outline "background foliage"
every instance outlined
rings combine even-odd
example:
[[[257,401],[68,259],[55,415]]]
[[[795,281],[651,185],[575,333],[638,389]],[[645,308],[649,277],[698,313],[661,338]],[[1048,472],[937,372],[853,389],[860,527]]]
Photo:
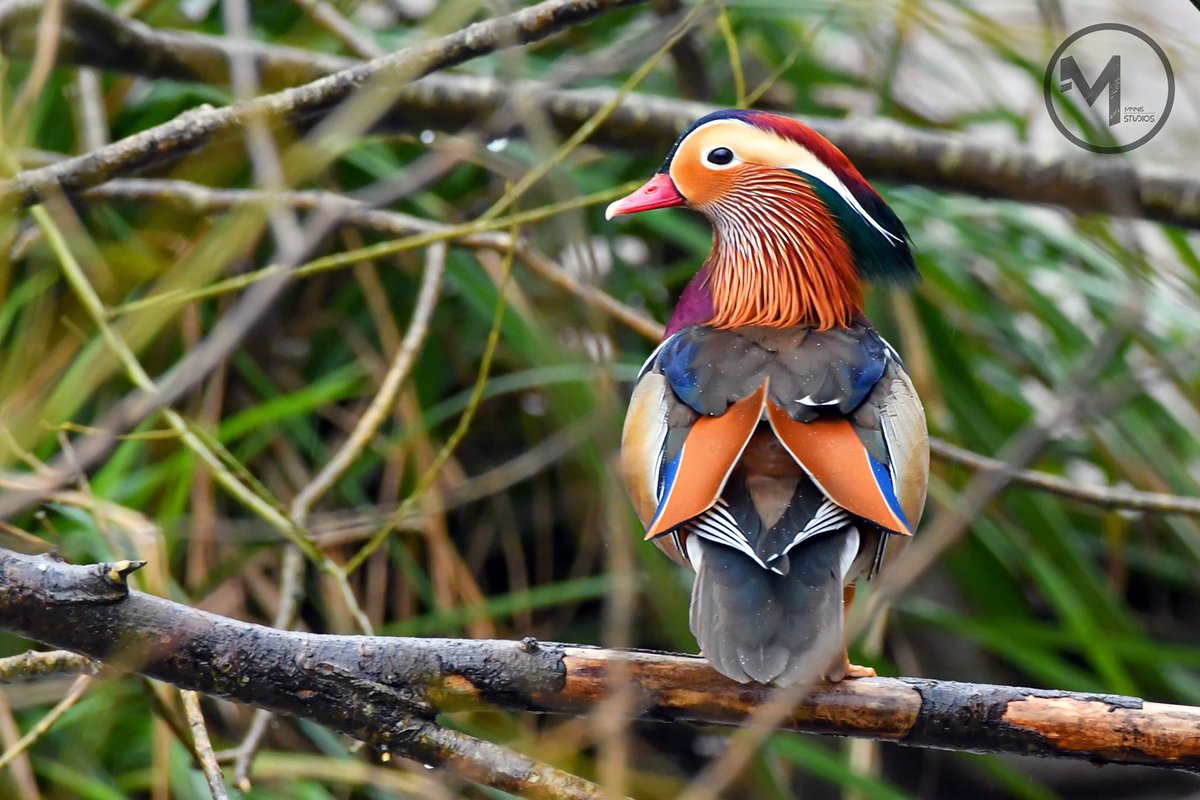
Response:
[[[502,305],[509,259],[501,252],[452,245],[431,326],[397,402],[368,447],[314,508],[308,524],[330,560],[343,564],[402,502],[408,504],[398,527],[348,580],[372,628],[383,634],[537,638],[690,651],[687,578],[647,545],[612,470],[629,381],[653,344],[546,281],[518,258]],[[869,314],[910,365],[937,437],[992,456],[1023,426],[1046,419],[1087,377],[1081,411],[1056,427],[1034,466],[1084,485],[1129,487],[1194,497],[1200,481],[1197,234],[1158,225],[966,197],[915,186],[879,186],[911,232],[924,280],[912,294],[872,293]],[[220,476],[239,478],[270,505],[284,509],[340,446],[373,397],[409,326],[428,255],[413,249],[298,278],[243,348],[177,408],[220,464],[207,467],[160,415],[149,419],[85,480],[4,528],[18,542],[24,531],[73,560],[148,558],[143,588],[228,616],[271,622],[279,604],[280,533],[221,486]],[[1027,488],[1008,487],[859,644],[859,657],[884,673],[1129,694],[1200,705],[1200,527],[1197,519],[1109,510]],[[1050,2],[997,6],[946,0],[814,3],[761,1],[715,6],[697,17],[680,53],[651,68],[637,91],[735,105],[756,93],[758,105],[816,117],[889,120],[1071,154],[1040,108],[1041,73],[1055,44],[1105,10],[1150,32],[1183,65],[1195,57],[1174,31],[1197,20],[1190,8],[1065,10]],[[162,374],[204,337],[237,296],[227,291],[180,303],[171,299],[268,264],[280,251],[259,206],[200,216],[153,202],[76,202],[78,220],[56,219],[117,329],[152,376]],[[64,251],[25,216],[8,216],[0,268],[0,465],[10,477],[62,452],[66,434],[81,434],[134,386],[63,274]],[[1149,771],[908,750],[776,734],[728,797],[1185,797],[1200,791],[1195,779]],[[21,796],[34,781],[43,798],[207,797],[201,774],[160,717],[162,697],[135,678],[102,679],[0,777],[0,795]],[[333,163],[298,186],[351,193],[392,185],[395,210],[450,224],[475,219],[560,144],[533,113],[528,137],[381,130],[356,136]],[[669,211],[606,224],[601,199],[522,226],[517,233],[573,276],[660,320],[708,251],[710,234],[699,216]],[[650,797],[674,796],[725,744],[723,731],[636,723],[615,735],[598,721],[478,713],[451,716],[446,723]],[[474,60],[460,72],[579,86],[621,86],[663,45],[665,32],[692,7],[667,1],[605,17],[538,46]],[[381,771],[337,737],[309,724],[273,722],[247,798],[383,797],[434,792],[426,774]],[[39,73],[28,59],[12,59],[2,74],[6,170],[90,148],[77,68]],[[190,107],[233,102],[229,86],[101,73],[102,134],[115,139],[169,120]],[[537,210],[650,176],[661,155],[627,147],[579,146],[515,203]],[[333,2],[369,42],[388,50],[458,28],[502,3]],[[249,3],[254,40],[352,56],[306,2]],[[222,188],[257,184],[241,141],[206,149],[170,169],[170,176]],[[335,580],[310,565],[296,624],[318,632],[360,629]],[[120,10],[153,27],[228,34],[220,3],[143,0]],[[48,679],[0,692],[0,737],[30,729],[65,691],[64,679]],[[1182,69],[1180,110],[1156,140],[1129,158],[1175,164],[1198,144]],[[927,527],[951,511],[972,472],[935,458]],[[218,750],[242,740],[250,712],[209,700],[204,705]],[[347,224],[325,238],[314,256],[353,249],[382,239]],[[466,416],[470,424],[431,484],[423,480]],[[489,374],[480,373],[491,330],[499,334]],[[28,646],[3,636],[4,656]],[[496,794],[449,784],[462,797]]]

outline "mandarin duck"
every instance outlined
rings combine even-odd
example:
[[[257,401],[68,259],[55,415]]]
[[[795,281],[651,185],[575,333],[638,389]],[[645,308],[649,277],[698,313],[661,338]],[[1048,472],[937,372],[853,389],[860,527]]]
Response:
[[[857,583],[877,574],[889,542],[911,536],[923,511],[930,458],[924,411],[898,355],[863,316],[863,281],[912,281],[918,278],[904,225],[841,151],[806,125],[786,117],[758,111],[725,110],[702,117],[679,138],[656,175],[634,193],[609,205],[606,217],[686,205],[706,216],[713,230],[713,251],[681,295],[661,343],[647,360],[635,384],[622,438],[621,470],[647,535],[669,558],[695,571],[689,622],[703,655],[717,671],[738,682],[787,685],[801,681],[875,675],[874,669],[852,665],[846,655],[845,622]]]

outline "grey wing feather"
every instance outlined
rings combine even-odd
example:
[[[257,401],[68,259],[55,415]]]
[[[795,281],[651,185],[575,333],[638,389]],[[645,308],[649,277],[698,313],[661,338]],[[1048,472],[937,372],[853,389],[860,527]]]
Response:
[[[924,410],[909,377],[898,357],[889,346],[889,363],[881,379],[852,417],[859,435],[874,457],[888,464],[896,495],[913,532],[917,529],[924,509],[929,474],[929,450],[927,425]],[[877,545],[869,549],[864,547],[863,559],[852,571],[851,580],[872,576],[882,568],[885,562],[899,554],[907,544],[908,538],[883,534],[876,537]]]
[[[925,506],[929,469],[929,440],[925,413],[908,374],[896,361],[889,365],[885,379],[890,377],[889,390],[879,402],[878,407],[885,442],[888,450],[893,481],[897,497],[914,531],[918,525]]]
[[[842,677],[838,667],[843,637],[843,585],[845,574],[859,548],[858,532],[852,527],[804,541],[795,549],[792,567],[785,576],[764,569],[739,551],[694,536],[687,541],[697,573],[689,622],[703,653],[717,671],[739,682],[755,681],[783,686],[827,675],[836,681]]]

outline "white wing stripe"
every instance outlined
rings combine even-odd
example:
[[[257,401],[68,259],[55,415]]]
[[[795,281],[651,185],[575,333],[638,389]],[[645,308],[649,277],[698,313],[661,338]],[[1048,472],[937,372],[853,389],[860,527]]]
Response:
[[[764,568],[769,568],[755,551],[727,509],[727,505],[722,498],[718,503],[688,523],[686,529],[689,534],[694,534],[742,552]],[[842,528],[850,523],[850,517],[847,511],[826,498],[805,528],[778,554],[767,559],[773,562],[807,539]]]
[[[675,334],[659,343],[645,361],[638,373],[637,380],[639,380],[652,369],[661,351],[667,343],[679,334]]]
[[[849,515],[847,511],[826,498],[808,523],[784,549],[782,555],[786,553],[799,544],[809,538],[838,529],[849,523]]]
[[[742,552],[764,568],[767,566],[755,552],[732,516],[726,509],[726,504],[718,499],[718,503],[688,523],[687,528],[689,534],[694,534]]]
[[[860,535],[856,526],[850,526],[839,562],[840,571],[842,579],[845,580],[857,556],[860,543]]]

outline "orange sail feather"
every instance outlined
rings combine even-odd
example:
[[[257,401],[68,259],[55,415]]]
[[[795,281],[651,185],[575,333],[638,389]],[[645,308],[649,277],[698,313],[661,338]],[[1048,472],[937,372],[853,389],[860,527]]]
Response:
[[[778,438],[805,471],[831,500],[851,512],[878,524],[890,531],[911,536],[911,531],[895,498],[890,478],[880,481],[866,449],[849,420],[842,418],[824,418],[806,422],[793,421],[784,410],[772,403],[767,403],[767,416]]]
[[[731,405],[724,415],[702,417],[696,421],[676,459],[676,469],[668,477],[659,509],[644,539],[653,539],[705,511],[716,502],[732,470],[761,419],[768,387],[765,381],[756,392]]]

